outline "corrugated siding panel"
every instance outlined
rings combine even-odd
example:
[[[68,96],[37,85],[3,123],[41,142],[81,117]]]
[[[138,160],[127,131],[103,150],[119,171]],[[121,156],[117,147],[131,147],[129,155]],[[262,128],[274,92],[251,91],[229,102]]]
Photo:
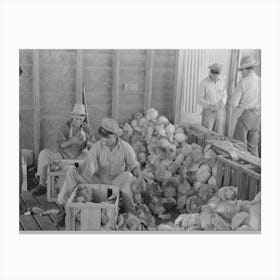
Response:
[[[217,62],[224,65],[223,70],[223,75],[225,79],[227,84],[228,84],[230,64],[231,54],[231,50],[227,49],[190,49],[184,51],[184,73],[182,87],[182,100],[181,115],[183,119],[186,114],[201,113],[201,107],[197,103],[197,92],[199,84],[201,80],[208,76],[209,71],[208,66],[213,63]]]

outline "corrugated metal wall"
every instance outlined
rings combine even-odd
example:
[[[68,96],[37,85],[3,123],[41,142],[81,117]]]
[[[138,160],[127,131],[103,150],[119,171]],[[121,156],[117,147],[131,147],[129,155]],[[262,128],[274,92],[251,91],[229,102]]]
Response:
[[[228,83],[230,66],[231,54],[232,50],[228,49],[189,49],[184,51],[184,57],[183,74],[184,72],[182,87],[182,97],[181,116],[181,120],[185,120],[194,114],[200,114],[201,108],[197,103],[197,92],[200,81],[207,76],[209,71],[208,66],[213,63],[217,62],[224,65],[222,74],[225,78],[227,85]]]

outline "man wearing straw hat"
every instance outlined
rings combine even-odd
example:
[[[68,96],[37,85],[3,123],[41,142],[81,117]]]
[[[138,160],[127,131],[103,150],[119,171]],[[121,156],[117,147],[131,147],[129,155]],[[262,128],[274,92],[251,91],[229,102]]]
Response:
[[[203,108],[202,113],[202,125],[209,129],[209,130],[213,130],[218,133],[223,134],[223,130],[225,118],[225,106],[227,99],[227,94],[225,85],[224,81],[220,75],[222,70],[222,65],[218,63],[214,63],[209,66],[210,71],[209,76],[202,80],[199,86],[197,102]]]
[[[130,212],[135,213],[135,205],[133,199],[132,184],[134,179],[133,175],[137,177],[141,180],[140,166],[138,161],[136,159],[136,155],[130,144],[119,138],[120,130],[118,123],[113,119],[105,118],[101,120],[101,124],[98,133],[102,138],[92,146],[89,152],[89,156],[84,166],[79,168],[69,167],[63,186],[57,198],[59,204],[65,204],[71,193],[77,184],[83,183],[92,184],[112,184],[120,187],[123,202],[126,212]]]
[[[255,72],[255,67],[259,64],[250,56],[246,56],[241,59],[240,66],[238,70],[241,71],[242,77],[238,84],[230,101],[230,104],[235,108],[235,112],[238,118],[236,126],[233,137],[236,139],[245,143],[249,152],[258,157],[258,147],[259,135],[261,116],[260,112],[261,106],[260,99],[261,101],[260,93],[261,95],[261,79],[257,76]]]
[[[82,104],[75,104],[71,113],[71,119],[67,123],[62,126],[58,134],[57,141],[58,148],[54,150],[52,149],[43,149],[40,153],[38,159],[38,165],[37,172],[35,176],[39,179],[39,184],[34,188],[30,191],[35,195],[40,195],[46,192],[46,188],[47,168],[51,160],[62,159],[80,159],[85,158],[87,154],[87,150],[85,148],[89,148],[93,145],[94,139],[90,132],[89,128],[85,121],[87,114],[85,110],[85,106]]]

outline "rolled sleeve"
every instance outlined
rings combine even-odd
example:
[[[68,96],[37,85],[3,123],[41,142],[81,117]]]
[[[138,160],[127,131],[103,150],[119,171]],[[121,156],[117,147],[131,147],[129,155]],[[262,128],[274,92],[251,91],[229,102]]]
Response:
[[[210,104],[209,102],[205,100],[205,85],[204,81],[202,81],[199,86],[198,90],[197,99],[198,104],[204,108],[207,108]]]
[[[136,155],[132,147],[128,144],[127,144],[125,148],[126,148],[126,159],[127,163],[126,161],[127,169],[128,171],[132,171],[134,169],[139,166],[139,163],[136,158]]]

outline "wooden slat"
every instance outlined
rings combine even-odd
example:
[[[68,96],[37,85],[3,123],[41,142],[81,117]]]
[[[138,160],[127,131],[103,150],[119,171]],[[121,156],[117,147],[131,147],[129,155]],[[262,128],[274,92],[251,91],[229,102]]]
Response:
[[[239,158],[244,161],[249,163],[260,168],[261,166],[261,161],[259,157],[254,156],[247,152],[239,150]],[[223,141],[209,139],[209,140],[206,141],[207,143],[212,145],[215,148],[217,148],[223,151],[229,155],[231,150],[231,146]]]
[[[217,175],[217,181],[216,179],[217,186],[219,189],[222,185],[222,180],[224,175],[223,166],[223,162],[219,159],[221,158],[218,158],[218,162]]]
[[[115,211],[115,209],[112,209],[108,208],[107,211],[107,215],[109,218],[109,220],[110,228],[113,229],[115,228],[115,214],[116,216]]]
[[[239,186],[238,185],[239,177],[239,169],[237,168],[232,168],[233,170],[231,183],[230,184],[235,187]]]
[[[239,199],[244,200],[245,200],[247,199],[246,195],[248,186],[248,175],[246,173],[242,172],[241,173],[240,178],[241,176],[240,185],[240,195]]]
[[[176,60],[175,71],[174,80],[175,78],[174,85],[174,91],[172,117],[174,118],[174,122],[175,124],[179,123],[181,115],[181,110],[182,90],[183,70],[183,66],[184,50],[176,50]]]
[[[79,49],[78,51],[77,49],[77,60],[76,77],[76,102],[78,103],[82,103],[82,93],[83,75],[83,50]]]
[[[113,119],[118,120],[118,109],[119,111],[118,104],[119,99],[120,77],[120,51],[118,50],[114,50],[113,67],[113,78],[112,97],[112,111],[111,115]]]
[[[231,175],[231,166],[227,164],[225,164],[224,179],[223,186],[228,186],[230,185]]]
[[[33,80],[32,78],[33,83],[33,87],[34,105],[34,148],[35,158],[37,159],[39,154],[40,148],[40,96],[39,75],[39,54],[38,50],[34,50],[33,53]]]
[[[250,179],[249,197],[248,199],[251,200],[253,200],[256,195],[258,192],[258,180],[256,178],[252,177]]]
[[[34,219],[35,219],[42,229],[42,230],[53,231],[58,231],[58,229],[55,225],[54,222],[48,215],[44,216],[39,216],[33,215]]]
[[[81,230],[87,231],[90,230],[100,230],[101,226],[101,209],[91,209],[85,208],[81,210]]]
[[[28,216],[22,215],[20,217],[20,222],[22,225],[24,230],[27,231],[41,231],[41,229],[37,223],[36,222],[32,215]]]
[[[152,91],[153,73],[154,55],[154,51],[152,50],[147,50],[146,60],[145,69],[145,86],[144,105],[144,111],[151,107],[152,97]]]
[[[25,230],[24,229],[21,223],[19,223],[19,230],[21,231]]]

